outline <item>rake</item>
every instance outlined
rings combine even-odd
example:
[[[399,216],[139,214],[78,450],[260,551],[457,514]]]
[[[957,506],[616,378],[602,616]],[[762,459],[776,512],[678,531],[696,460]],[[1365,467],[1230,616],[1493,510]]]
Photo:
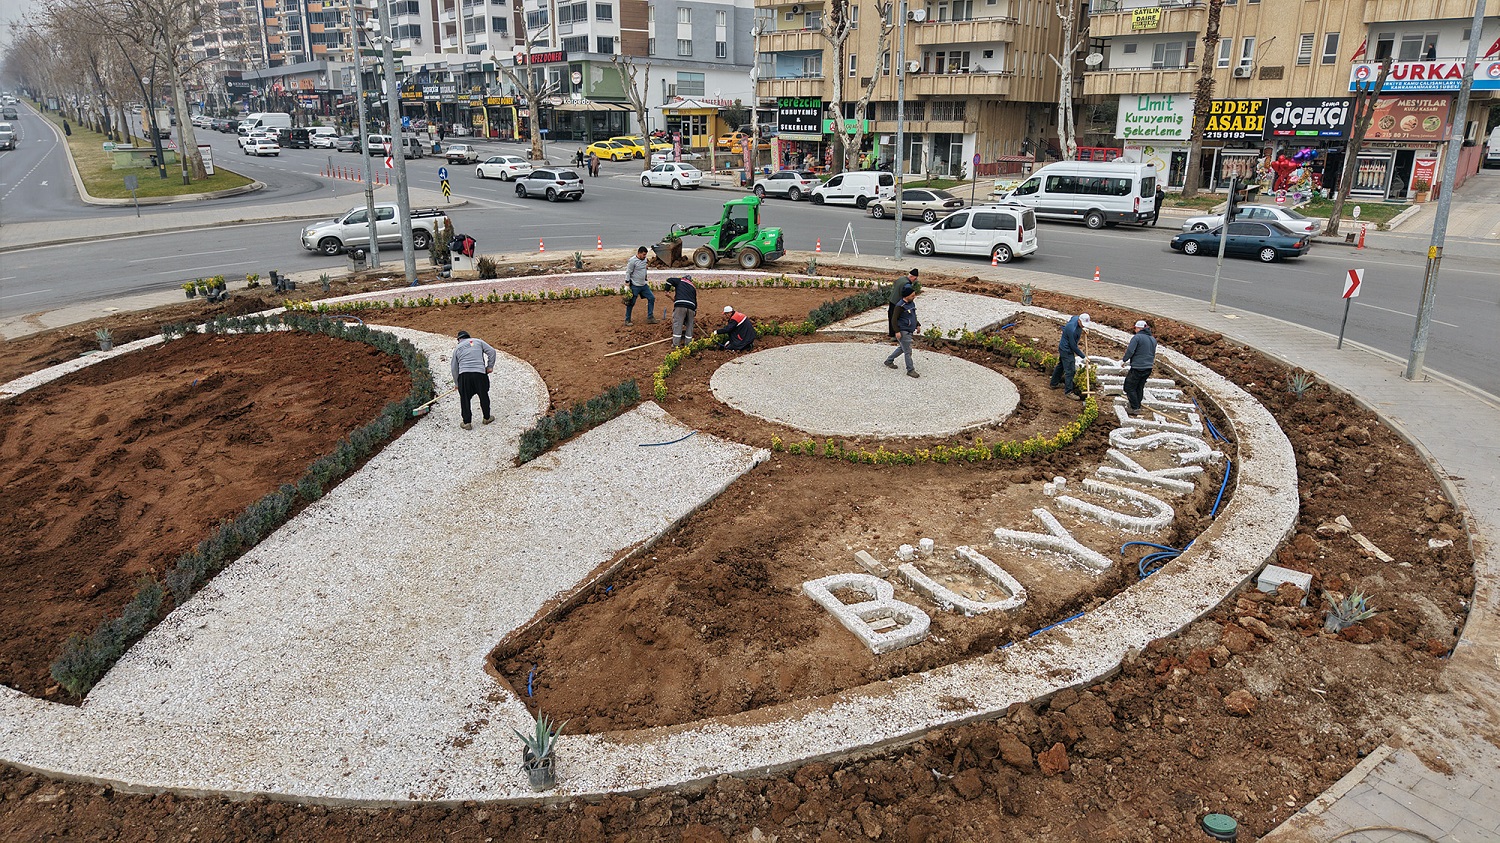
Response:
[[[414,417],[418,417],[425,416],[438,401],[444,397],[457,391],[456,386],[436,396],[430,400],[412,409],[411,414]]]

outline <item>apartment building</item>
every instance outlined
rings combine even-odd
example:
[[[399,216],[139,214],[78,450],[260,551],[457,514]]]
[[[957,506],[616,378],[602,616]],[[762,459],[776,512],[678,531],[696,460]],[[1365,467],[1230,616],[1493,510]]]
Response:
[[[815,108],[824,114],[822,127],[783,125],[777,144],[778,165],[815,162],[830,166],[838,144],[831,136],[834,113],[842,111],[843,121],[864,120],[867,133],[863,159],[887,164],[897,160],[906,172],[954,175],[970,170],[977,154],[984,173],[998,161],[1019,155],[1042,157],[1048,148],[1056,149],[1056,111],[1059,94],[1059,70],[1049,57],[1061,53],[1063,23],[1049,0],[907,0],[905,44],[898,43],[899,25],[889,33],[884,51],[880,48],[883,23],[895,24],[902,4],[883,5],[869,0],[755,0],[768,25],[756,42],[759,50],[757,94],[762,105],[785,104],[789,110]],[[836,3],[857,27],[839,52],[819,31]],[[905,77],[905,148],[894,150],[899,86]],[[843,75],[843,103],[833,103],[833,73]],[[865,114],[854,114],[854,106],[866,90],[873,90]]]
[[[1374,85],[1379,60],[1389,55],[1395,62],[1355,172],[1354,195],[1376,199],[1412,199],[1438,183],[1444,141],[1451,132],[1452,105],[1472,27],[1473,0],[1224,0],[1213,64],[1214,100],[1205,137],[1201,185],[1223,190],[1230,175],[1251,173],[1265,156],[1315,149],[1315,167],[1330,185],[1341,171],[1352,122],[1351,95],[1359,84]],[[1207,0],[1091,0],[1088,11],[1090,43],[1082,91],[1088,99],[1118,103],[1115,138],[1129,159],[1155,162],[1172,186],[1183,184],[1196,87],[1209,11]],[[1480,59],[1465,137],[1476,141],[1485,128],[1487,106],[1500,88],[1500,16],[1486,17],[1478,51]],[[1467,146],[1460,160],[1460,177],[1478,170],[1481,149]]]

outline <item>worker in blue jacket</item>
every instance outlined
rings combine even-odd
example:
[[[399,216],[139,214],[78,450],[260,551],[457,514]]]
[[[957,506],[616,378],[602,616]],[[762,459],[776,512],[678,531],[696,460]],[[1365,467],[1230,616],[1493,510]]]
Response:
[[[1084,357],[1080,342],[1083,332],[1090,323],[1090,316],[1086,313],[1081,313],[1068,321],[1062,330],[1058,347],[1058,360],[1051,377],[1050,388],[1064,388],[1066,398],[1082,401],[1082,396],[1075,385],[1076,361]]]
[[[676,348],[692,343],[697,304],[697,289],[690,274],[679,277],[669,277],[665,283],[667,288],[674,291],[673,326],[672,348]]]

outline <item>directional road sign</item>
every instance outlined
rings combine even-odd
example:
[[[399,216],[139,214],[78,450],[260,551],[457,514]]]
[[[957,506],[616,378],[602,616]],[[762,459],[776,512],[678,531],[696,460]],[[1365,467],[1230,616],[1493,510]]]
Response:
[[[1344,284],[1343,298],[1348,299],[1358,296],[1362,285],[1364,272],[1364,269],[1349,269]]]
[[[445,181],[448,179],[449,175],[448,171],[446,167],[440,167],[438,171],[438,175],[441,180]]]
[[[445,198],[451,198],[451,190],[450,183],[446,178],[441,180],[441,190]]]

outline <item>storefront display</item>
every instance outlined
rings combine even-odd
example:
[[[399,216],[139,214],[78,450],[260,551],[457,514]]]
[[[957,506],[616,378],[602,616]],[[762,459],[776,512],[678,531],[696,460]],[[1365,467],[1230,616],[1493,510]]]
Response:
[[[1361,152],[1357,159],[1350,191],[1351,195],[1385,197],[1391,176],[1395,155],[1391,152]]]
[[[1219,150],[1215,168],[1215,190],[1228,190],[1231,176],[1243,183],[1258,181],[1258,153],[1253,150]]]

